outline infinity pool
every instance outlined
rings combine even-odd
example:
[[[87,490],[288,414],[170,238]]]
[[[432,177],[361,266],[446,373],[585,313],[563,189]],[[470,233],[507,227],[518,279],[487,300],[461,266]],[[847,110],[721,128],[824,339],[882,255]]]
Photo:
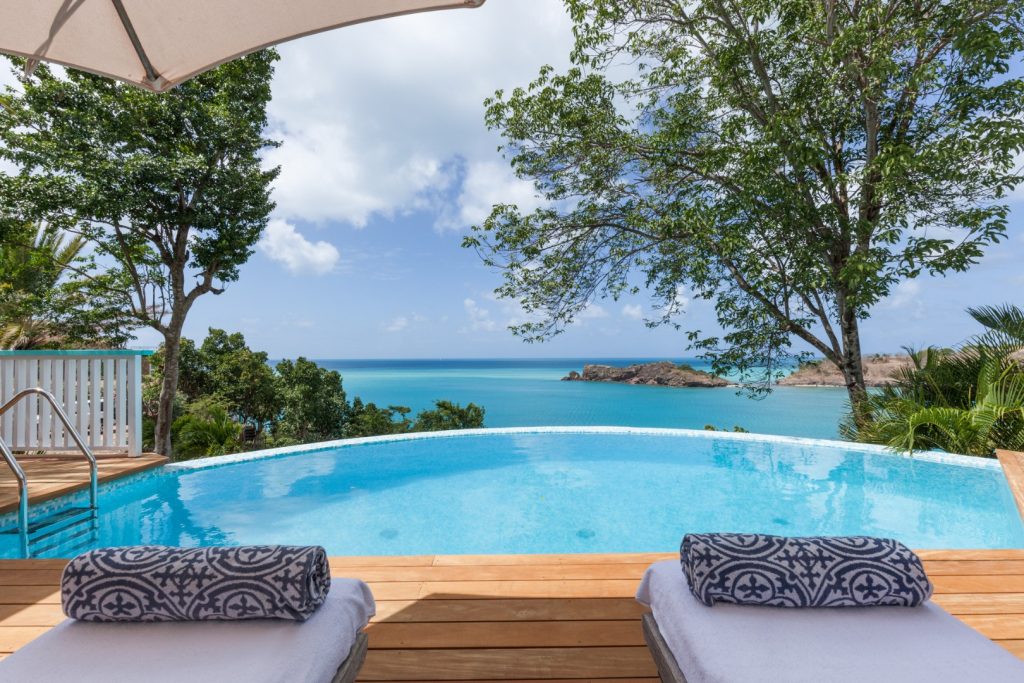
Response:
[[[254,543],[321,544],[333,555],[364,555],[674,551],[684,533],[714,530],[764,532],[792,535],[857,534],[893,536],[916,548],[981,548],[1024,547],[1024,526],[997,462],[951,456],[898,456],[876,448],[833,442],[672,430],[635,430],[599,428],[550,431],[500,430],[396,440],[369,439],[357,444],[265,454],[250,454],[182,463],[100,487],[100,525],[93,546],[151,543],[189,546]],[[70,554],[71,549],[56,549],[51,555]],[[17,555],[12,542],[3,554]]]

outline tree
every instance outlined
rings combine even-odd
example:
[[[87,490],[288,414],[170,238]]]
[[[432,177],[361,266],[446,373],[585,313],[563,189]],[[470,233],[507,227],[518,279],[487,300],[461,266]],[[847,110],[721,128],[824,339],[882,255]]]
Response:
[[[676,323],[681,287],[697,298],[714,300],[721,336],[689,331],[690,344],[711,361],[716,374],[739,372],[764,391],[782,361],[819,354],[842,371],[856,415],[866,401],[860,338],[862,321],[901,279],[966,270],[1006,234],[1006,193],[1022,180],[1014,158],[1024,147],[1024,78],[1006,76],[1009,65],[1024,45],[1024,4],[1011,0],[955,0],[951,2],[784,0],[779,2],[698,0],[566,0],[575,26],[574,67],[559,76],[548,66],[528,88],[497,94],[487,102],[486,123],[503,134],[515,173],[531,181],[548,204],[527,215],[511,205],[498,205],[464,242],[505,275],[499,296],[517,298],[531,317],[512,331],[534,341],[560,333],[595,298],[649,289],[661,307],[649,324]]]
[[[275,51],[264,51],[228,63],[159,96],[104,78],[71,70],[64,77],[41,65],[34,79],[23,79],[21,94],[9,87],[0,99],[0,157],[13,162],[22,170],[17,176],[0,179],[0,203],[17,201],[35,216],[83,235],[94,244],[98,257],[112,260],[113,291],[121,295],[123,306],[135,320],[158,331],[164,338],[163,378],[155,428],[155,450],[169,454],[172,414],[179,373],[181,332],[187,316],[198,296],[223,293],[225,285],[239,278],[239,267],[249,258],[273,207],[268,192],[279,170],[262,168],[260,152],[274,143],[263,136]]]
[[[91,260],[82,253],[87,243],[81,236],[71,236],[54,226],[12,222],[8,226],[5,239],[0,243],[0,348],[19,350],[78,345],[121,347],[131,338],[130,325],[111,298],[93,291],[90,275]]]
[[[183,337],[180,342],[178,395],[183,395],[186,402],[213,400],[241,423],[252,423],[260,431],[279,416],[282,404],[278,391],[277,379],[265,353],[251,351],[241,333],[228,334],[224,330],[210,328],[207,336],[198,348],[192,340]],[[162,386],[165,353],[162,345],[151,358],[152,371],[146,385],[146,396],[154,395],[153,388]]]
[[[274,436],[294,440],[301,443],[338,439],[344,435],[344,428],[348,405],[340,374],[320,367],[310,360],[301,357],[293,361],[284,359],[276,367],[279,378],[279,392],[284,404],[280,417],[273,427]]]
[[[407,416],[411,411],[410,407],[390,405],[385,408],[379,408],[374,402],[365,403],[357,396],[352,402],[346,417],[344,436],[350,438],[401,433],[409,432],[412,424]]]
[[[445,400],[436,400],[434,409],[421,411],[412,427],[413,432],[477,428],[483,427],[485,411],[482,407],[470,402],[464,409],[460,404]]]
[[[254,352],[247,346],[241,333],[227,334],[222,330],[211,328],[200,349],[201,358],[210,379],[210,391],[222,401],[230,413],[244,423],[252,423],[260,432],[269,423],[277,418],[284,405],[278,391],[278,383],[265,352]]]

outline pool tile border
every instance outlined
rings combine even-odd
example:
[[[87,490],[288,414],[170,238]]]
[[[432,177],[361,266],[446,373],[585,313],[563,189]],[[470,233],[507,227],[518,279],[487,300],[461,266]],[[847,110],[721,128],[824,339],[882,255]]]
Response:
[[[1002,470],[999,460],[937,452],[919,452],[909,455],[897,453],[884,446],[834,440],[761,434],[688,429],[605,426],[541,426],[526,427],[486,428],[352,438],[239,453],[167,464],[160,468],[175,471],[192,471],[222,467],[250,461],[357,446],[426,439],[455,438],[469,436],[523,434],[633,434],[659,436],[684,436],[694,438],[725,439],[738,441],[787,444],[805,446],[818,446],[892,457],[983,469]]]

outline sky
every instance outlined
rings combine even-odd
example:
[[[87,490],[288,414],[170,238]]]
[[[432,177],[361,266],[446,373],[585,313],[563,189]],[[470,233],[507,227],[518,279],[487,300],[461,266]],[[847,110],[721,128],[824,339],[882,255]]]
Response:
[[[280,357],[342,358],[687,357],[685,333],[668,328],[650,329],[643,324],[653,305],[645,296],[595,302],[568,332],[545,344],[525,344],[506,329],[523,316],[518,304],[493,296],[501,275],[484,267],[475,253],[459,246],[469,227],[485,218],[494,202],[516,203],[526,211],[538,205],[530,185],[514,177],[498,151],[499,137],[485,128],[483,100],[499,90],[528,84],[544,63],[566,68],[572,40],[571,25],[559,0],[489,0],[482,8],[412,15],[350,27],[281,45],[273,86],[269,134],[283,144],[267,154],[266,164],[283,168],[272,195],[278,206],[256,252],[224,294],[200,296],[187,321],[185,335],[201,339],[209,326],[243,332],[251,347]],[[897,351],[903,346],[954,345],[978,330],[963,310],[974,304],[1009,302],[1024,305],[1024,188],[1014,197],[1009,236],[968,273],[902,283],[874,312],[861,331],[865,353]],[[691,301],[683,291],[681,325],[710,332],[716,329],[711,301]],[[149,349],[160,342],[157,334],[143,330],[132,346]]]

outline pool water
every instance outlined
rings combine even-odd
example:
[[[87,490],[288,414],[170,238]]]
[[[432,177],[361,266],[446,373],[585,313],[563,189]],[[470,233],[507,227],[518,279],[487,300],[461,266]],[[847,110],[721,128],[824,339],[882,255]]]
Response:
[[[864,534],[895,537],[916,548],[995,548],[1024,546],[1024,527],[1000,468],[993,462],[945,456],[949,462],[890,454],[880,449],[841,443],[667,430],[632,433],[620,430],[546,432],[499,430],[485,433],[363,443],[231,463],[233,457],[188,463],[101,488],[97,546],[149,543],[189,546],[258,543],[321,544],[333,555],[364,555],[674,551],[685,532],[728,531],[808,535]]]

